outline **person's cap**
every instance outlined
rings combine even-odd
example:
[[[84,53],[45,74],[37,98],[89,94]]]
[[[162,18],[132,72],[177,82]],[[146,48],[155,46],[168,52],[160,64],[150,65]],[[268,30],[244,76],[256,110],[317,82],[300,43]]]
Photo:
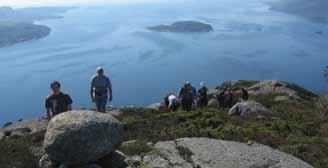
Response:
[[[185,84],[190,85],[191,84],[188,80]]]
[[[206,83],[205,82],[201,82],[200,85],[201,87],[205,87],[206,85]]]
[[[101,67],[97,67],[96,71],[98,72],[103,71],[105,70]]]

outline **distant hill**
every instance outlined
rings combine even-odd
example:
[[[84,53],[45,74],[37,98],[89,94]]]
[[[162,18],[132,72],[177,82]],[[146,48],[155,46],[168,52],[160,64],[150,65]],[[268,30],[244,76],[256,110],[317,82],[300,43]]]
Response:
[[[271,9],[288,13],[293,14],[299,15],[310,19],[314,21],[328,23],[328,1],[326,0],[280,0],[279,2],[275,2],[271,3]]]
[[[33,22],[37,20],[53,19],[57,19],[63,17],[59,14],[66,12],[68,10],[72,9],[74,7],[37,7],[25,8],[17,9],[15,10],[10,7],[0,7],[0,21],[6,21],[25,22]]]

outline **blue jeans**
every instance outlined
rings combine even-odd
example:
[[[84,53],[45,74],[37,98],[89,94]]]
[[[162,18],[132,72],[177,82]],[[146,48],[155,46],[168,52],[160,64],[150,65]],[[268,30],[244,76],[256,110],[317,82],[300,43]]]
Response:
[[[106,112],[106,108],[108,97],[96,97],[95,100],[96,107],[98,112]]]

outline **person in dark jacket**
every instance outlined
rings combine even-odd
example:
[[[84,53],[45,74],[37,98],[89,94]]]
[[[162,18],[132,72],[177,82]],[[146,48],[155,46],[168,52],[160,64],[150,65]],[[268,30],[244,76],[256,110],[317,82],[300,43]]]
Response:
[[[189,81],[187,82],[186,83],[188,87],[192,93],[193,94],[193,98],[192,107],[197,107],[198,102],[197,99],[198,98],[197,95],[197,89],[193,86],[192,85]]]
[[[241,101],[247,101],[249,97],[248,91],[244,88],[242,88],[241,93]]]
[[[198,103],[199,107],[206,107],[208,104],[208,99],[207,95],[208,89],[205,82],[201,82],[200,86],[202,87],[198,90]]]
[[[216,97],[219,103],[220,108],[224,108],[225,106],[224,102],[225,98],[225,92],[228,90],[225,88],[220,92],[218,92],[220,93],[216,95]]]
[[[184,111],[191,111],[193,100],[193,93],[191,89],[190,88],[187,83],[183,85],[179,93],[179,98],[181,102],[182,107]]]
[[[53,117],[64,112],[71,111],[72,109],[72,104],[73,102],[70,96],[67,94],[60,91],[61,85],[58,81],[55,81],[50,84],[50,85],[52,92],[51,94],[46,97],[45,103],[47,115],[47,117],[49,120]]]

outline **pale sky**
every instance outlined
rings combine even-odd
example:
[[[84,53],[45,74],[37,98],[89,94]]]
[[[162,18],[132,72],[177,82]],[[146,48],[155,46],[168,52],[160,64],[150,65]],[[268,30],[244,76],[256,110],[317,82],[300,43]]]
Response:
[[[0,6],[5,6],[20,7],[39,6],[43,6],[62,5],[66,5],[83,4],[87,4],[91,5],[98,4],[104,4],[104,3],[108,4],[137,3],[148,2],[152,2],[163,1],[163,0],[0,0]],[[165,0],[164,1],[168,1],[169,0]]]

